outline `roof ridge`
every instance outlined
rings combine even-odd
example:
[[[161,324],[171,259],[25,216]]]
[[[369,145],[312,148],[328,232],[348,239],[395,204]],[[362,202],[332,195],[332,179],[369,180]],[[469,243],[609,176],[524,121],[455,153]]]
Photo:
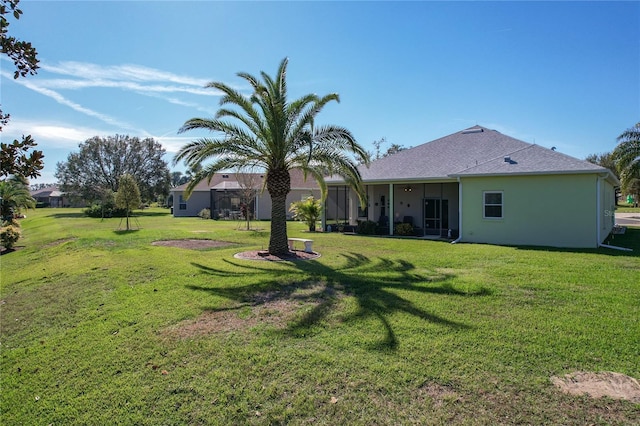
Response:
[[[525,144],[527,145],[521,148],[489,159],[485,161],[481,162],[469,167],[463,168],[451,174],[453,175],[459,173],[461,173],[494,161],[500,158],[509,157],[514,154],[536,146],[535,144],[531,144],[527,142],[512,138],[513,139]]]

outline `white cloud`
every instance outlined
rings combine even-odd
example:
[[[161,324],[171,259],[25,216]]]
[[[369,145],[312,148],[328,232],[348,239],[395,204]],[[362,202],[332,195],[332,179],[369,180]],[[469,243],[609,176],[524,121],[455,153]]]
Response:
[[[42,64],[41,68],[47,72],[75,78],[54,78],[38,80],[38,85],[52,89],[65,90],[74,90],[95,87],[117,88],[137,92],[178,93],[186,93],[204,96],[220,96],[221,92],[214,89],[208,89],[204,87],[209,81],[208,80],[179,75],[160,70],[137,65],[124,65],[108,66],[79,62],[62,62],[57,65]]]
[[[76,77],[89,80],[98,79],[123,80],[130,81],[161,81],[200,87],[206,86],[208,80],[179,75],[152,68],[136,65],[123,65],[105,66],[89,63],[70,61],[65,61],[55,65],[51,65],[44,63],[41,66],[42,69],[53,73]]]
[[[182,146],[198,138],[183,136],[166,136],[154,136],[154,140],[155,139],[166,149],[168,153],[176,153]]]
[[[76,111],[91,117],[97,118],[107,124],[125,129],[140,131],[130,124],[116,119],[106,114],[101,113],[85,107],[64,97],[64,96],[57,92],[47,88],[39,86],[38,84],[25,79],[13,80],[23,86],[40,94],[51,98],[60,104],[67,106]],[[2,76],[8,79],[11,78],[8,73],[1,71]]]
[[[79,143],[83,142],[92,137],[97,136],[109,135],[114,133],[101,129],[80,127],[58,123],[51,123],[12,119],[7,126],[3,128],[3,134],[12,139],[19,139],[23,135],[30,134],[36,141],[40,145],[58,149],[76,149]]]

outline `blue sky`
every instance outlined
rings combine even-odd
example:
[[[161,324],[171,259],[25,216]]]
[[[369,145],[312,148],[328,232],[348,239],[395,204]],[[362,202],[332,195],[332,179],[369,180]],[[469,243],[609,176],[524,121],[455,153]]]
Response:
[[[373,151],[372,142],[383,137],[389,142],[412,147],[477,124],[580,158],[614,149],[617,135],[640,120],[640,2],[301,2],[39,1],[23,0],[20,5],[25,15],[18,21],[11,21],[10,34],[35,44],[42,64],[37,75],[14,80],[12,63],[1,59],[1,108],[13,117],[1,134],[3,141],[32,133],[45,155],[46,164],[42,177],[33,182],[54,182],[55,165],[90,137],[120,134],[158,139],[168,151],[167,160],[185,143],[204,134],[195,132],[178,135],[177,131],[188,118],[212,116],[219,106],[216,91],[202,88],[208,81],[221,81],[250,93],[236,72],[274,74],[282,58],[289,57],[288,80],[290,95],[340,93],[341,102],[328,105],[317,121],[348,127],[364,147]],[[172,169],[185,171],[180,164]]]

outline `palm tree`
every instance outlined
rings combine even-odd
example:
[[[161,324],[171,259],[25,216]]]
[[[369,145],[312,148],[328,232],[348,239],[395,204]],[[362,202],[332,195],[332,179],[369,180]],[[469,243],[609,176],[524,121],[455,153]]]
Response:
[[[266,171],[265,186],[272,200],[269,254],[280,255],[288,253],[286,222],[286,197],[290,190],[290,169],[299,169],[317,180],[324,198],[326,194],[325,174],[341,175],[357,192],[363,202],[364,190],[357,166],[359,162],[369,164],[368,155],[346,128],[330,125],[314,127],[314,120],[326,104],[332,101],[339,101],[338,94],[331,94],[321,97],[311,93],[289,102],[287,97],[286,70],[288,62],[286,57],[280,64],[275,80],[261,71],[262,82],[248,73],[238,73],[253,89],[252,95],[247,97],[224,83],[212,82],[205,86],[221,91],[220,108],[213,119],[195,118],[189,120],[180,128],[180,133],[196,129],[205,129],[218,134],[212,138],[201,138],[182,147],[174,158],[174,163],[184,160],[187,166],[193,169],[203,166],[192,178],[186,189],[187,197],[201,179],[207,178],[209,182],[215,173],[222,170],[249,170],[261,169]]]
[[[31,196],[27,182],[25,178],[20,176],[13,175],[4,181],[0,181],[0,216],[3,221],[12,221],[14,212],[24,208],[35,208],[36,204],[36,200]]]
[[[640,180],[640,123],[637,123],[635,126],[625,131],[617,138],[619,144],[614,150],[612,155],[615,160],[617,168],[620,174],[622,191],[628,193],[635,192],[636,202],[640,197],[640,185],[637,184]]]

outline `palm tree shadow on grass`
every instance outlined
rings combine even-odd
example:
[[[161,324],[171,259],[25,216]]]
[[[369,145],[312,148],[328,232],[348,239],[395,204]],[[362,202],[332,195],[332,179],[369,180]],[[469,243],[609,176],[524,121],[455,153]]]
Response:
[[[361,254],[349,253],[342,255],[346,262],[335,270],[318,262],[290,262],[289,269],[278,271],[278,277],[274,278],[274,270],[267,267],[242,264],[226,260],[230,265],[243,270],[236,272],[213,268],[200,264],[192,263],[202,273],[222,277],[257,275],[266,275],[270,278],[258,283],[240,287],[227,288],[186,286],[192,290],[208,292],[235,301],[238,305],[234,308],[212,309],[219,310],[239,309],[248,306],[256,306],[280,300],[294,300],[302,303],[313,302],[313,308],[287,326],[283,333],[296,337],[306,336],[313,333],[313,329],[321,324],[336,307],[341,297],[353,297],[358,305],[356,311],[342,318],[344,322],[372,317],[381,323],[385,336],[381,341],[370,347],[375,350],[395,350],[399,344],[396,334],[387,317],[397,312],[403,312],[424,321],[457,330],[467,329],[471,326],[426,311],[398,294],[407,291],[427,295],[437,295],[454,297],[491,295],[490,291],[483,287],[475,291],[461,291],[451,285],[454,274],[431,273],[420,271],[409,261],[380,258],[375,261]]]

